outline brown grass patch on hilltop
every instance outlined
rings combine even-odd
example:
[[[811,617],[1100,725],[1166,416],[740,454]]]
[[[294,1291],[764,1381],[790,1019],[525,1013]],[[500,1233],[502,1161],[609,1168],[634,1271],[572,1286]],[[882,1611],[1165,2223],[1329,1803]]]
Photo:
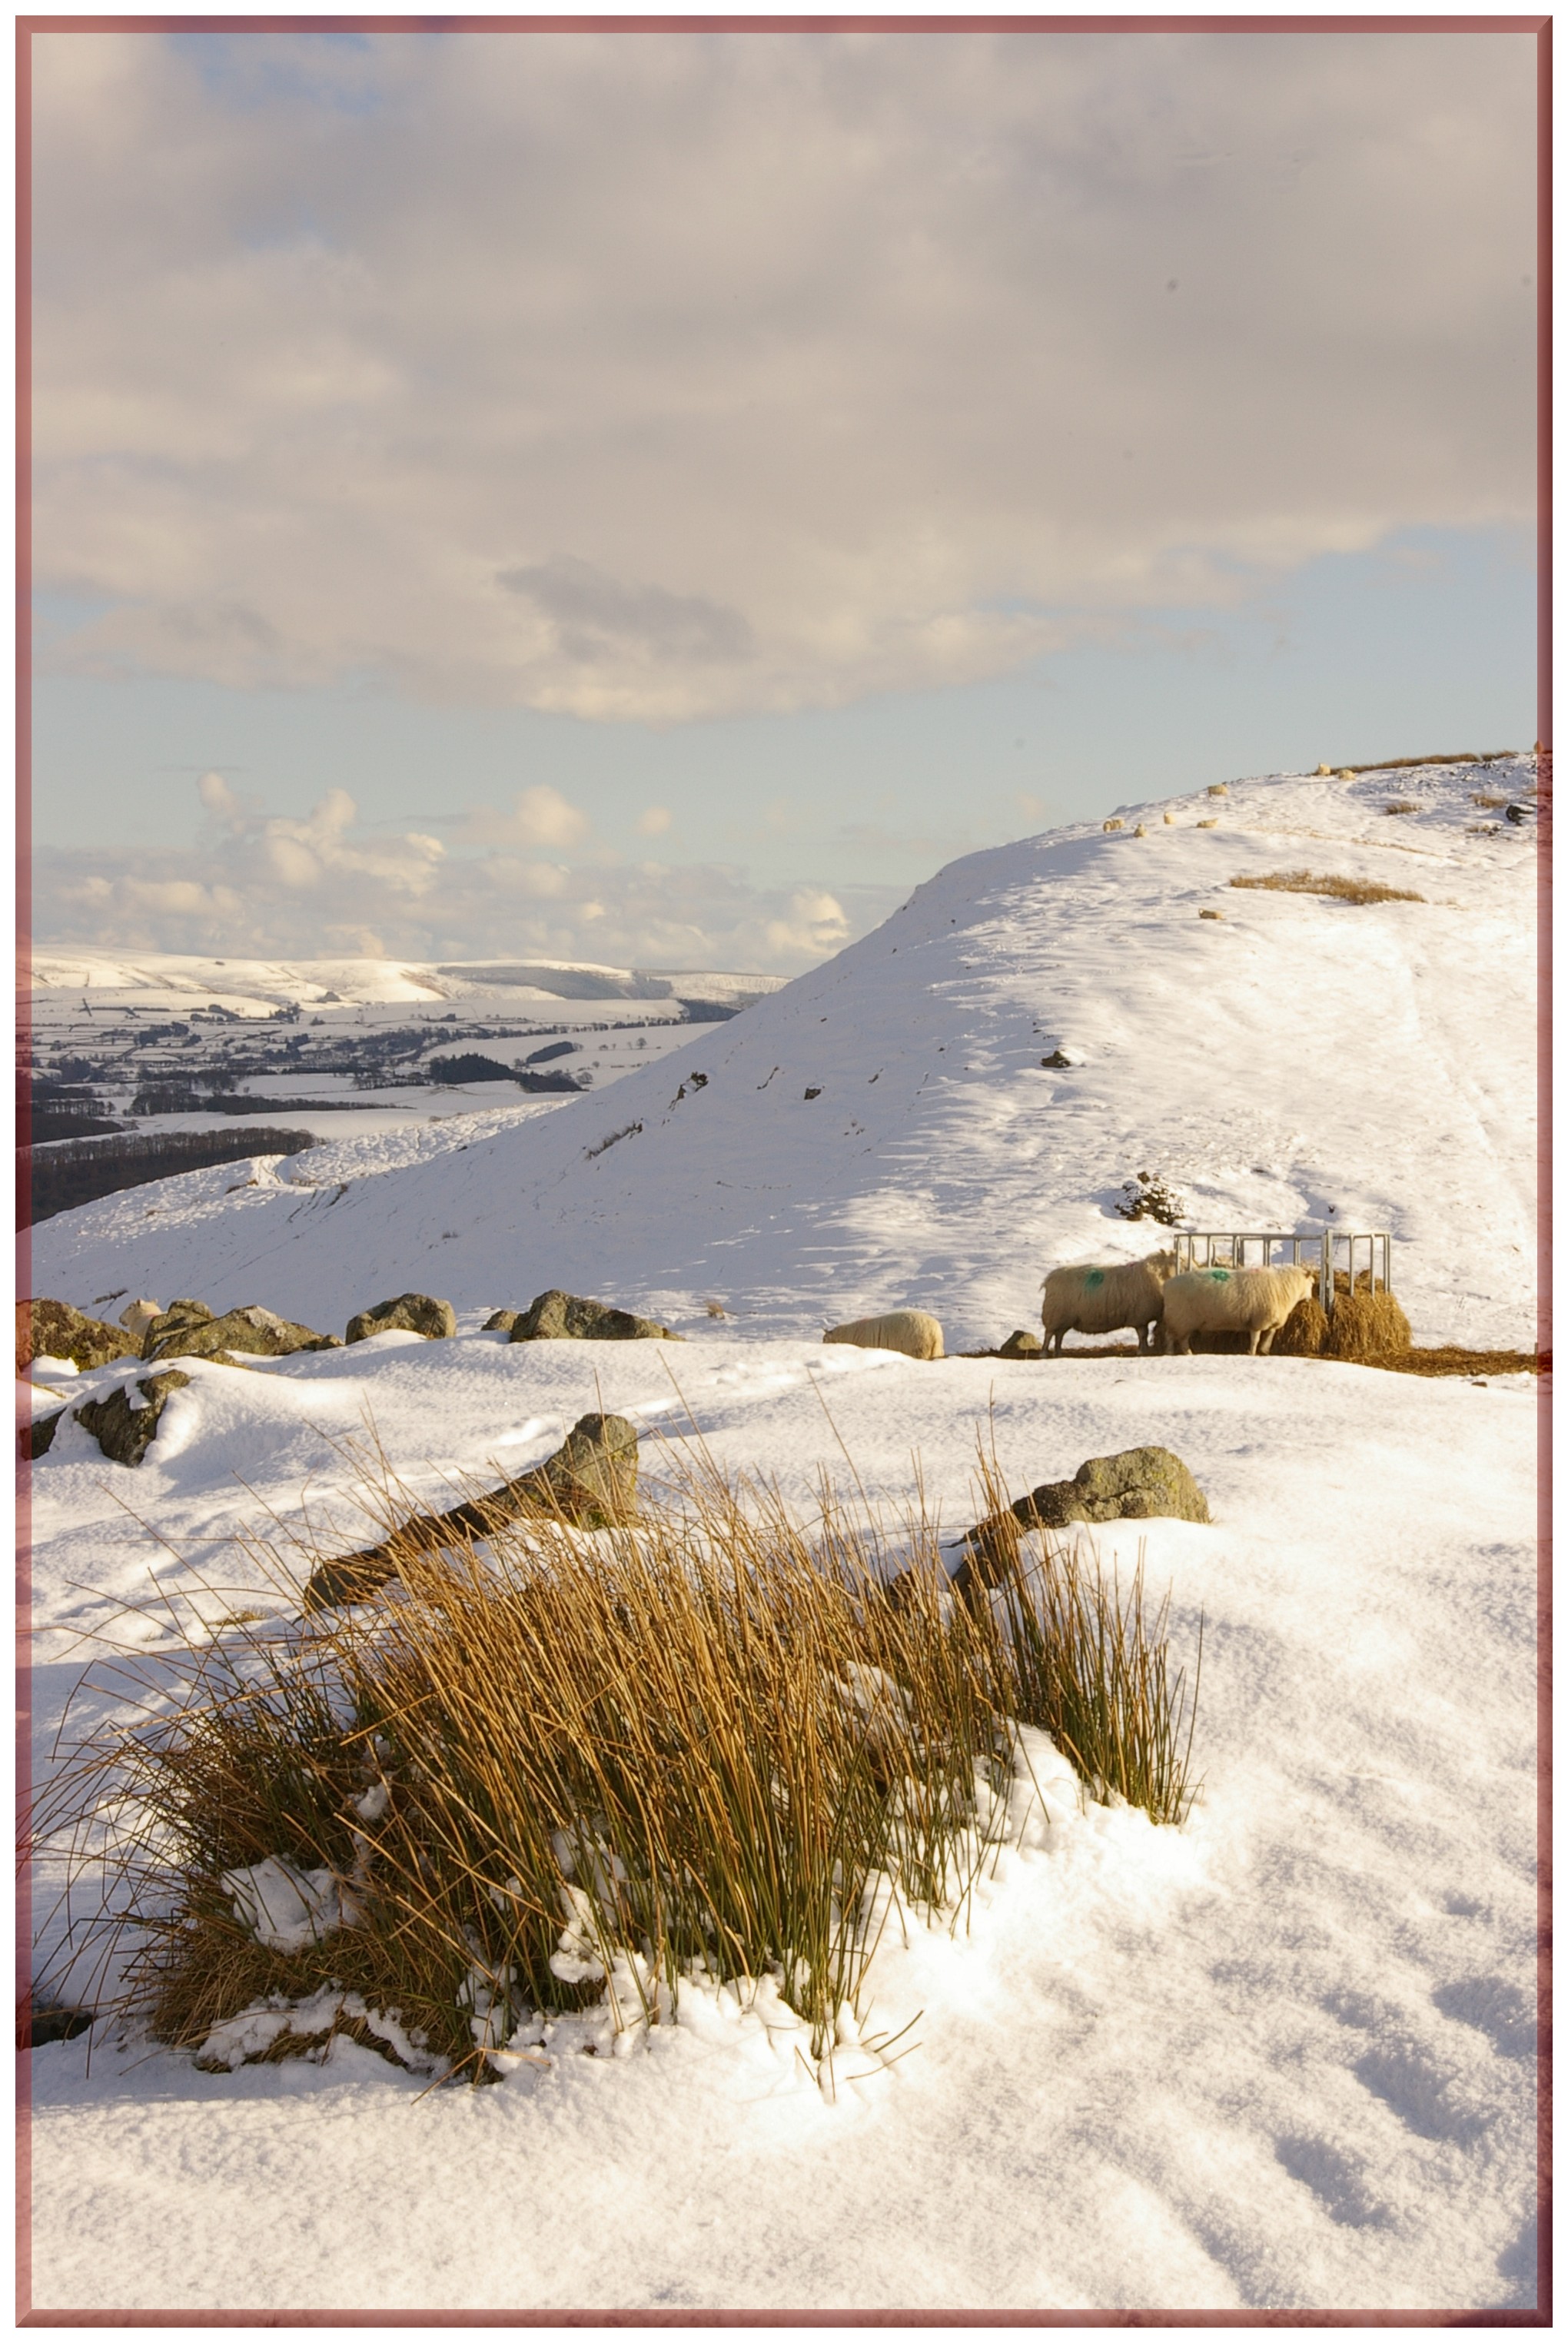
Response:
[[[1548,1373],[1552,1371],[1552,1354],[1510,1351],[1471,1350],[1452,1345],[1412,1350],[1380,1360],[1374,1363],[1398,1373],[1429,1376],[1467,1375],[1472,1377],[1516,1373]]]
[[[1303,870],[1255,876],[1234,876],[1227,883],[1234,889],[1308,893],[1356,903],[1367,903],[1393,900],[1423,902],[1426,899],[1419,893],[1392,888],[1379,882],[1329,874],[1315,874]]]
[[[1423,809],[1419,802],[1409,800],[1398,800],[1386,803],[1384,809],[1385,815],[1410,815],[1418,814]]]

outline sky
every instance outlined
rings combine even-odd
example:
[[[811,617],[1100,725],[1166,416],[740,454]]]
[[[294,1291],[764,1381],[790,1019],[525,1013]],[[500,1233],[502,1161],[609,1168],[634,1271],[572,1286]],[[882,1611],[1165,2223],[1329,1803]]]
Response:
[[[794,972],[864,931],[954,854],[1224,778],[1417,752],[1530,746],[1534,722],[1535,44],[1523,34],[541,33],[409,31],[373,35],[47,32],[34,39],[34,928],[39,942],[258,955],[525,956]]]

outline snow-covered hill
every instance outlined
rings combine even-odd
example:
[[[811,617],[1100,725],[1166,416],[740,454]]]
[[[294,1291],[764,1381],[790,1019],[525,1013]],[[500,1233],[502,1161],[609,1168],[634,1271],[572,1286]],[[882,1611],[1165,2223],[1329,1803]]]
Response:
[[[238,1015],[266,1015],[283,1004],[451,1002],[497,997],[512,1005],[525,1000],[744,1001],[779,988],[783,979],[742,973],[632,970],[600,964],[546,960],[427,963],[363,958],[276,961],[156,953],[106,954],[87,950],[42,949],[32,957],[25,979],[42,1001],[60,993],[154,999],[174,1005],[194,999],[214,1002]]]
[[[332,1331],[366,1302],[414,1287],[470,1307],[519,1304],[551,1284],[593,1292],[689,1327],[716,1296],[745,1332],[811,1336],[826,1322],[908,1302],[937,1311],[956,1350],[1030,1322],[1044,1268],[1063,1257],[1146,1251],[1158,1231],[1115,1216],[1121,1183],[1148,1170],[1180,1190],[1197,1228],[1388,1227],[1394,1233],[1394,1279],[1420,1341],[1524,1346],[1534,1338],[1535,836],[1531,766],[1523,761],[1355,777],[1271,777],[1126,812],[1120,830],[1081,825],[966,858],[940,872],[876,932],[617,1087],[548,1113],[330,1146],[257,1172],[197,1173],[59,1216],[35,1233],[33,1289],[89,1305],[105,1293],[196,1294],[217,1308],[255,1301]],[[1362,902],[1229,884],[1297,870],[1376,882],[1418,899]]]

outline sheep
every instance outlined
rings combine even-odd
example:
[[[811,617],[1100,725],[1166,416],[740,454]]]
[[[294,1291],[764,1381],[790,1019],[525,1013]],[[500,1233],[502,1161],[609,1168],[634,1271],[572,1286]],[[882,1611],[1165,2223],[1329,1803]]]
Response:
[[[1298,1303],[1312,1295],[1319,1273],[1308,1267],[1241,1268],[1212,1266],[1172,1277],[1164,1287],[1163,1351],[1190,1356],[1193,1332],[1239,1332],[1248,1334],[1248,1355],[1268,1354],[1275,1336]]]
[[[164,1314],[164,1305],[156,1300],[143,1298],[132,1302],[120,1313],[118,1323],[138,1340],[144,1338],[148,1328],[156,1318]]]
[[[1048,1356],[1054,1338],[1056,1356],[1061,1354],[1064,1334],[1070,1330],[1095,1336],[1127,1327],[1136,1328],[1141,1353],[1152,1349],[1151,1330],[1162,1315],[1162,1289],[1175,1269],[1174,1254],[1161,1251],[1136,1262],[1065,1266],[1051,1271],[1043,1282],[1041,1317]]]
[[[945,1356],[941,1326],[935,1317],[920,1310],[900,1309],[877,1317],[852,1322],[824,1332],[823,1343],[846,1343],[859,1347],[895,1351],[918,1360],[940,1360]]]

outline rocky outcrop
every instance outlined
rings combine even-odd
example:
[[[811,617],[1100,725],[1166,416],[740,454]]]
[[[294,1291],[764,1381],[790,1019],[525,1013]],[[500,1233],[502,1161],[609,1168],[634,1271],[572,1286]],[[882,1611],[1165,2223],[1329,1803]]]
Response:
[[[686,1339],[666,1326],[621,1309],[553,1288],[538,1296],[525,1312],[516,1314],[510,1329],[511,1342],[560,1339],[596,1340],[652,1339],[679,1341]]]
[[[66,1358],[82,1370],[104,1365],[119,1357],[138,1355],[138,1344],[128,1333],[62,1302],[44,1297],[16,1302],[16,1372],[22,1376],[35,1357]]]
[[[417,1292],[407,1292],[357,1313],[349,1321],[345,1337],[349,1345],[387,1331],[409,1331],[429,1339],[447,1339],[455,1335],[457,1329],[456,1314],[450,1302]]]
[[[176,1369],[169,1369],[138,1382],[135,1388],[142,1395],[139,1405],[133,1403],[129,1390],[122,1387],[100,1400],[85,1402],[73,1411],[75,1418],[97,1441],[103,1453],[112,1461],[135,1468],[142,1462],[157,1432],[160,1418],[172,1391],[189,1385],[192,1378]]]
[[[996,1353],[999,1358],[1006,1360],[1040,1359],[1043,1352],[1042,1337],[1029,1331],[1019,1329],[1010,1334]]]
[[[442,1514],[413,1516],[380,1544],[323,1563],[315,1570],[305,1590],[305,1609],[316,1611],[366,1600],[397,1575],[408,1555],[487,1536],[510,1523],[526,1517],[554,1519],[585,1530],[609,1527],[636,1516],[638,1437],[635,1426],[625,1417],[594,1413],[580,1418],[560,1449],[540,1465]]]
[[[215,1357],[224,1353],[273,1357],[342,1346],[338,1337],[319,1335],[307,1326],[286,1320],[259,1305],[244,1306],[216,1316],[198,1303],[202,1317],[185,1317],[171,1326],[167,1322],[172,1312],[155,1321],[144,1339],[143,1356],[149,1360],[181,1356]]]
[[[1125,1519],[1173,1518],[1208,1524],[1211,1517],[1204,1495],[1187,1466],[1174,1453],[1159,1446],[1145,1446],[1087,1460],[1070,1480],[1042,1484],[1012,1504],[1007,1515],[994,1516],[969,1532],[963,1543],[965,1555],[953,1579],[959,1592],[996,1582],[1020,1524],[1024,1531]]]
[[[482,1331],[488,1332],[498,1331],[509,1333],[522,1313],[517,1311],[508,1309],[498,1309],[487,1319]]]

